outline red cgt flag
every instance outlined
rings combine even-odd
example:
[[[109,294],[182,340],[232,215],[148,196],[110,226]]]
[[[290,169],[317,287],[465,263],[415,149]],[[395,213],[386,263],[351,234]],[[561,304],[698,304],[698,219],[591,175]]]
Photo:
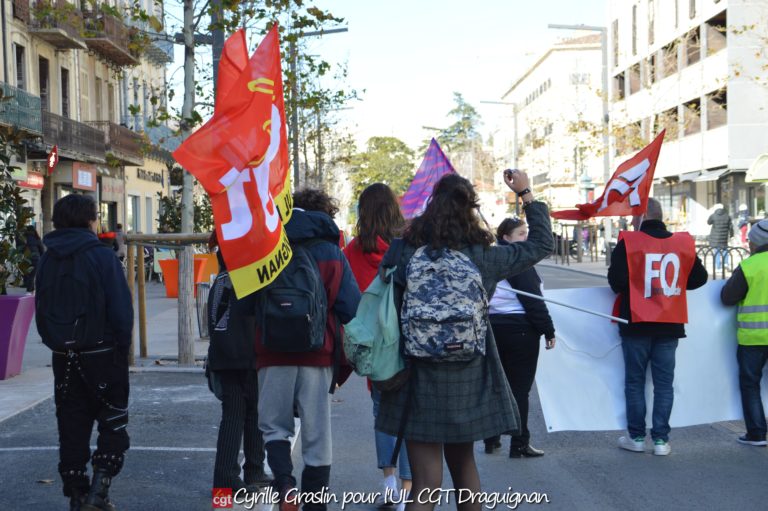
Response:
[[[292,254],[283,225],[290,217],[292,207],[278,30],[275,24],[252,56],[248,60],[244,31],[237,31],[226,41],[219,69],[218,96],[213,117],[201,128],[189,137],[174,153],[175,159],[198,179],[211,198],[218,240],[237,296],[243,297],[269,284],[287,264]]]
[[[656,164],[665,133],[665,129],[647,146],[641,150],[633,157],[621,164],[608,182],[602,195],[591,203],[576,205],[577,210],[567,210],[550,213],[552,217],[563,220],[584,220],[598,216],[621,216],[640,215],[645,213]]]

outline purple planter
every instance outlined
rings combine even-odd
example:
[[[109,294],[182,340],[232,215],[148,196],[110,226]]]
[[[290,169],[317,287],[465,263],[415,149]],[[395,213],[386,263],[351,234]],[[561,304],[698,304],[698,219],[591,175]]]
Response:
[[[34,296],[28,295],[24,296],[0,296],[0,381],[20,374],[27,334],[35,309]]]

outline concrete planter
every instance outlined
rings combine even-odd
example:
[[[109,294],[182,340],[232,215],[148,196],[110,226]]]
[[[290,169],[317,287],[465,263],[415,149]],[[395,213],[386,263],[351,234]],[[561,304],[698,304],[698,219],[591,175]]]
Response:
[[[14,376],[20,374],[27,335],[35,310],[34,296],[26,295],[24,296],[0,296],[0,380],[4,380]]]

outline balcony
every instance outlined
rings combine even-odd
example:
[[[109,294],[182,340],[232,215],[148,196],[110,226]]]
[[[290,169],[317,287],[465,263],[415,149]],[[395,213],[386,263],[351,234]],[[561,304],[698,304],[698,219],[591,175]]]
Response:
[[[107,147],[106,150],[120,160],[122,164],[137,165],[144,165],[143,150],[144,141],[141,136],[128,128],[116,124],[110,121],[90,121],[88,124],[104,133]]]
[[[75,159],[89,161],[105,162],[105,137],[102,131],[83,123],[45,111],[42,116],[43,137],[46,144],[57,145],[61,155]]]
[[[65,0],[58,0],[55,4],[49,1],[41,0],[34,5],[31,18],[28,19],[29,25],[29,32],[35,36],[47,42],[59,50],[74,49],[88,49],[82,37],[83,23],[82,13]],[[21,0],[14,0],[15,4]]]
[[[41,107],[41,99],[38,97],[0,81],[0,93],[2,93],[2,98],[0,98],[0,125],[14,127],[32,134],[38,135],[42,134]]]
[[[129,47],[130,37],[128,29],[120,19],[104,12],[93,11],[85,14],[85,40],[88,48],[100,54],[112,62],[120,66],[133,66],[139,63],[139,59]]]
[[[12,9],[13,17],[20,20],[26,24],[30,22],[30,17],[29,0],[12,0]]]

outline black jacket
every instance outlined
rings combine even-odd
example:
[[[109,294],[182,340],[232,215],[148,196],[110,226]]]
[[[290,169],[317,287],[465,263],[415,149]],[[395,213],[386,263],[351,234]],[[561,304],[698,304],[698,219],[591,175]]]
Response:
[[[746,297],[748,290],[748,284],[740,265],[739,265],[725,284],[721,291],[721,300],[724,305],[732,306],[737,304]],[[761,245],[754,253],[754,254],[768,251],[768,245]]]
[[[241,299],[236,299],[233,289],[223,290],[223,280],[217,278],[209,293],[208,304],[208,324],[210,340],[208,352],[207,366],[211,371],[255,369],[255,336],[257,293],[253,293]],[[222,292],[226,293],[232,301],[226,331],[221,333],[215,331],[215,325],[218,318],[213,318],[215,296]],[[219,250],[217,257],[220,269],[219,275],[227,271],[224,261]],[[218,310],[218,316],[222,315],[224,311]]]
[[[631,320],[629,290],[629,274],[625,242],[621,239],[612,253],[610,266],[608,272],[608,278],[611,289],[620,296],[619,317],[631,321],[626,325],[619,322],[619,331],[622,336],[647,336],[680,338],[685,337],[685,331],[684,324],[644,322],[633,323]],[[708,274],[700,259],[697,256],[688,278],[686,289],[690,290],[699,288],[707,282]],[[662,239],[671,237],[672,233],[667,230],[665,224],[658,220],[646,220],[641,224],[640,231],[656,238]]]
[[[45,251],[45,249],[42,242],[36,234],[32,233],[25,233],[25,238],[24,247],[29,253],[30,259],[36,260],[40,258]]]
[[[494,314],[489,316],[491,322],[496,325],[502,325],[522,332],[533,331],[539,336],[543,336],[547,339],[555,338],[555,330],[545,302],[537,299],[518,294],[517,297],[524,309],[526,314]],[[541,279],[533,266],[525,271],[507,279],[510,286],[514,289],[541,296]],[[506,241],[500,240],[498,245],[508,245]]]
[[[708,219],[708,224],[712,225],[709,237],[710,246],[715,247],[727,247],[729,240],[733,235],[733,226],[729,214],[722,208],[714,212]]]
[[[105,311],[107,316],[105,324],[105,339],[114,341],[117,345],[126,347],[130,345],[133,325],[133,314],[132,301],[125,276],[121,265],[114,252],[100,242],[93,232],[84,228],[66,228],[56,230],[46,235],[43,240],[47,250],[41,257],[36,277],[36,286],[39,290],[40,280],[45,273],[47,261],[52,257],[65,257],[88,246],[90,246],[77,257],[87,257],[98,278],[92,284],[102,286],[106,302]]]

